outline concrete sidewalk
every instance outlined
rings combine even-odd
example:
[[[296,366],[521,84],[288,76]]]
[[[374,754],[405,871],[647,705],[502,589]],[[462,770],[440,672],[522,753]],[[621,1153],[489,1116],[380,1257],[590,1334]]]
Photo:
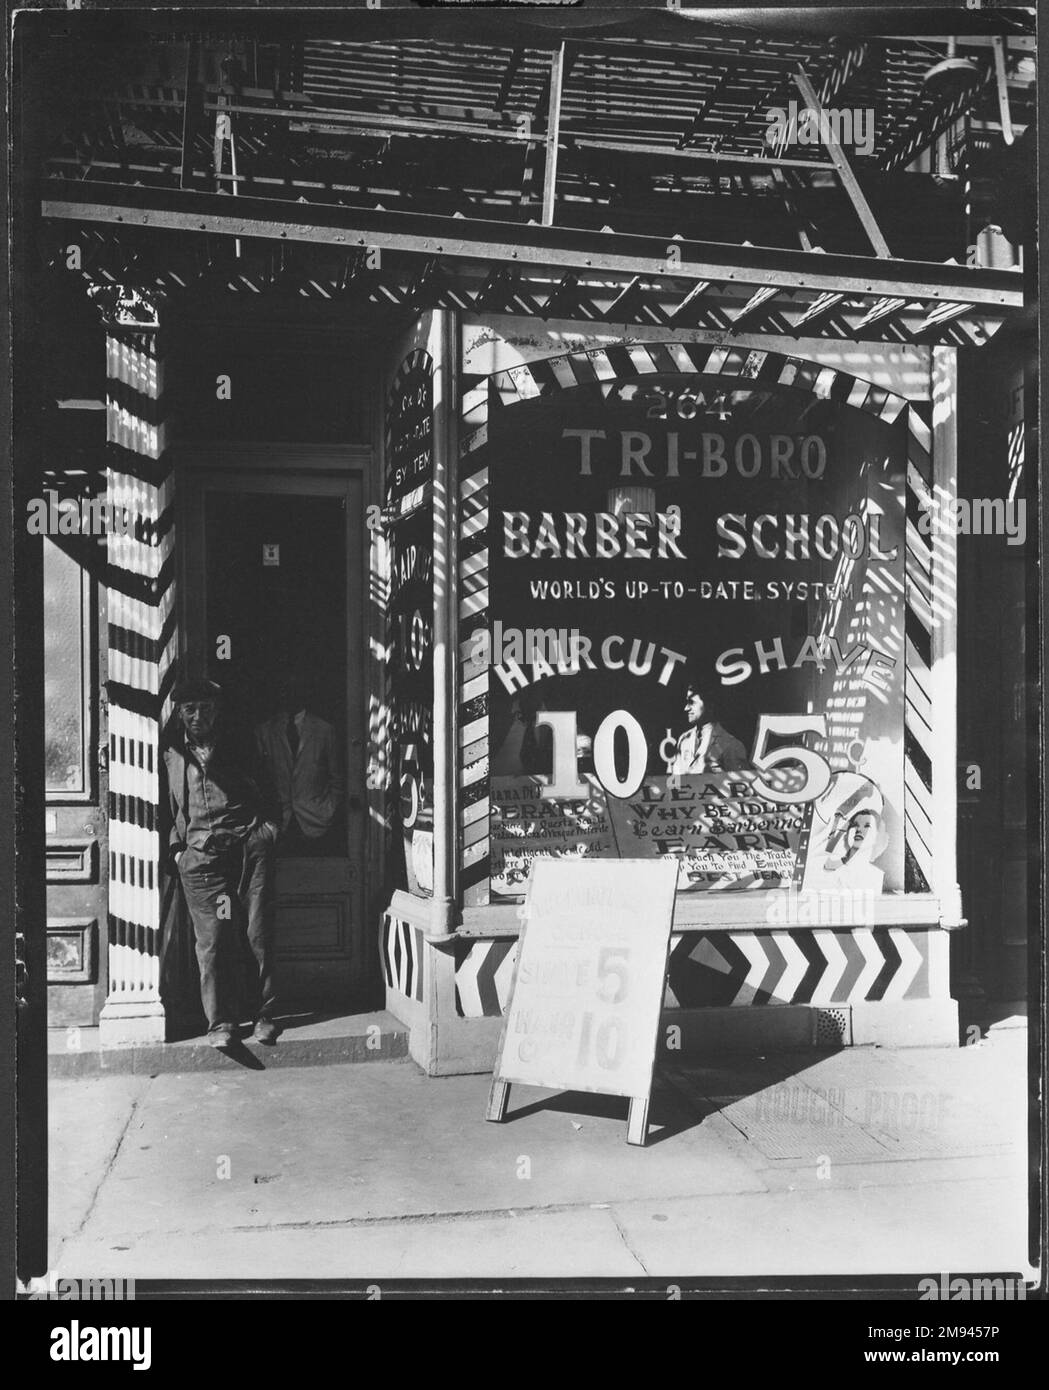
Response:
[[[645,1150],[625,1144],[626,1101],[514,1087],[506,1124],[484,1122],[488,1077],[425,1078],[412,1063],[391,1062],[197,1073],[87,1077],[51,1082],[52,1271],[82,1278],[523,1278],[846,1274],[1027,1269],[1027,1036],[1024,1028],[1005,1028],[975,1046],[954,1050],[850,1048],[838,1053],[728,1059],[719,1068],[683,1064],[661,1075],[653,1098],[653,1129]]]
[[[386,1010],[349,1015],[286,1015],[276,1019],[282,1028],[279,1047],[260,1046],[252,1037],[251,1023],[239,1026],[238,1064],[257,1070],[408,1059],[409,1029]],[[48,1040],[48,1073],[51,1080],[128,1073],[152,1076],[159,1074],[230,1070],[230,1057],[211,1048],[205,1034],[169,1043],[140,1044],[107,1050],[102,1048],[99,1028],[50,1029]]]

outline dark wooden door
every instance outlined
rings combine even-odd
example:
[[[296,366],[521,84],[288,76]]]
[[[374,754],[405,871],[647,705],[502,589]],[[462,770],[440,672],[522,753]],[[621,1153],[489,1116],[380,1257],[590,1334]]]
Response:
[[[197,669],[204,669],[223,686],[227,715],[247,738],[279,711],[281,677],[293,670],[305,681],[309,713],[331,727],[345,787],[341,806],[320,852],[279,844],[277,867],[277,948],[282,1002],[292,1010],[337,1010],[365,1008],[374,1003],[377,966],[365,920],[364,799],[364,654],[362,650],[362,561],[363,516],[360,478],[211,474],[193,486],[189,565],[196,602],[191,605],[190,647]]]
[[[106,622],[104,593],[87,563],[98,556],[85,553],[85,543],[78,541],[62,548],[51,539],[44,540],[44,636],[48,1006],[49,1026],[71,1028],[96,1025],[107,991],[107,953],[108,784],[107,731],[103,690],[106,677]]]

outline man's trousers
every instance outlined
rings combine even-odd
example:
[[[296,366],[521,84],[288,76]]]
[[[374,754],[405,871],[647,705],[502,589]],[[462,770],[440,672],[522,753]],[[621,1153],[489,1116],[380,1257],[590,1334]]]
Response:
[[[274,845],[268,830],[256,829],[244,840],[225,850],[187,848],[179,858],[178,868],[186,902],[194,930],[202,1000],[210,1029],[237,1024],[238,977],[244,933],[254,959],[253,997],[249,1004],[255,1019],[272,1018],[276,1003],[274,981]]]

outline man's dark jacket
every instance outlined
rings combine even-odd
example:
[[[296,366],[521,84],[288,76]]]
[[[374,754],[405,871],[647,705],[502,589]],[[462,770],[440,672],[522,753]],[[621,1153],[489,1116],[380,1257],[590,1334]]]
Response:
[[[279,799],[259,759],[240,749],[236,741],[221,731],[216,732],[214,751],[208,764],[208,776],[243,801],[254,813],[259,823],[267,821],[279,826],[280,819]],[[187,759],[185,736],[180,730],[166,746],[163,756],[167,779],[170,814],[169,851],[172,855],[184,849],[187,842],[189,817]]]

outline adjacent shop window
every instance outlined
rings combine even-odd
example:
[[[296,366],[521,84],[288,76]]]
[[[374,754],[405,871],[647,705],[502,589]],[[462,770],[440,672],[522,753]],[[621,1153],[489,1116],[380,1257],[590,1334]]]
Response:
[[[45,754],[46,786],[48,798],[57,801],[80,798],[89,794],[88,742],[89,738],[88,691],[90,676],[89,647],[90,622],[89,601],[90,582],[85,569],[50,540],[44,539],[44,604]]]
[[[491,420],[490,622],[475,640],[489,645],[493,900],[519,898],[535,856],[674,857],[680,862],[679,889],[690,894],[800,888],[860,896],[842,918],[853,918],[867,896],[904,889],[905,440],[899,427],[804,389],[684,374],[584,386],[506,407]]]

